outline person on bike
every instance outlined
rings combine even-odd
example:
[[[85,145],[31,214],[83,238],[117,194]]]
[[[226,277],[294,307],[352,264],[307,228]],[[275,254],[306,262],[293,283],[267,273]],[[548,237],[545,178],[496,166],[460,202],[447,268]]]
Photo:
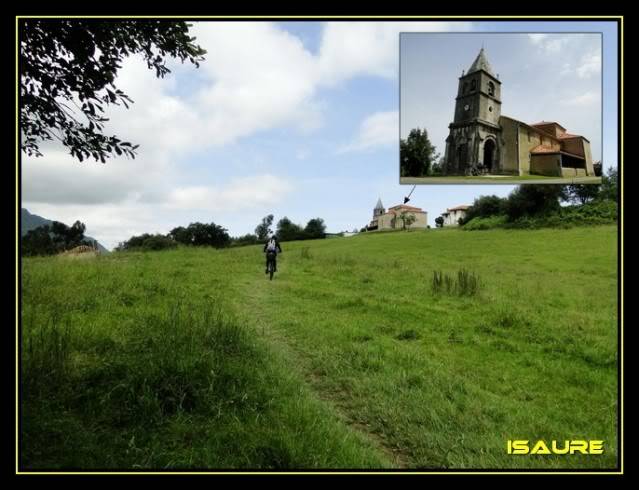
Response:
[[[277,254],[282,252],[282,250],[278,240],[276,236],[272,235],[265,244],[263,250],[266,254],[266,273],[270,272],[269,271],[269,261],[273,261],[273,271],[276,272],[277,271],[276,262]]]

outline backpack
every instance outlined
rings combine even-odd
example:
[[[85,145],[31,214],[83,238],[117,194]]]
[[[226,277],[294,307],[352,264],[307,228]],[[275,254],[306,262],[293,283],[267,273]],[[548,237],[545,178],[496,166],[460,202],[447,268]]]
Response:
[[[272,239],[268,242],[267,247],[267,252],[275,252],[276,250],[276,243],[274,239]]]

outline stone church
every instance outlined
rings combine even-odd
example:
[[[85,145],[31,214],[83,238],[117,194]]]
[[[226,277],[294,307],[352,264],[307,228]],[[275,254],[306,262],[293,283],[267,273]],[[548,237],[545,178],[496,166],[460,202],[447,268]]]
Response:
[[[453,121],[449,126],[450,131],[446,143],[443,171],[445,175],[525,175],[534,174],[561,177],[595,176],[589,141],[583,136],[570,133],[557,122],[544,122],[529,124],[501,115],[501,79],[492,70],[483,47],[469,69],[460,76]]]
[[[373,211],[373,217],[366,229],[368,231],[402,229],[404,226],[401,217],[403,213],[412,215],[415,219],[413,223],[406,227],[412,229],[427,228],[427,212],[420,208],[403,204],[393,206],[386,210],[383,205],[380,197]]]

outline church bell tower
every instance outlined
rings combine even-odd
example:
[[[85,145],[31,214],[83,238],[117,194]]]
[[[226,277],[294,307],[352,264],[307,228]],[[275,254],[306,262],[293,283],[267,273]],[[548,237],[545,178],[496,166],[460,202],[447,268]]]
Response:
[[[501,82],[494,73],[482,48],[467,72],[462,72],[458,85],[453,122],[449,126],[450,132],[446,142],[445,164],[444,171],[450,175],[473,175],[493,173],[499,173],[500,165],[500,157],[499,144],[501,129],[499,122],[501,113]]]

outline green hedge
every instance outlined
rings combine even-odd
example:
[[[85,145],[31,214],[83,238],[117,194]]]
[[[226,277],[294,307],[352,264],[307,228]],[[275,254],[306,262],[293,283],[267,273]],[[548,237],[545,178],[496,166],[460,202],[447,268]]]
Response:
[[[462,229],[471,231],[498,228],[531,229],[542,228],[569,228],[575,226],[583,226],[609,224],[617,221],[618,217],[617,203],[609,200],[601,200],[579,205],[561,207],[557,213],[539,216],[525,216],[510,222],[505,215],[499,215],[483,218],[474,218],[464,225]]]

